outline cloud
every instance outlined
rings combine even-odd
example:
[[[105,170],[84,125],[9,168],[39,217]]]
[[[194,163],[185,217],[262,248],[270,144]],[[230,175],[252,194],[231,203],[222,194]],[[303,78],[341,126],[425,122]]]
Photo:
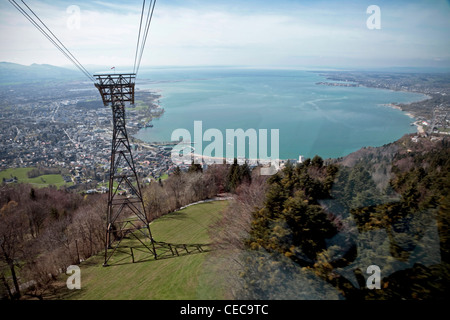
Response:
[[[330,1],[302,1],[297,2],[282,0],[272,5],[265,1],[197,1],[190,0],[157,2],[142,65],[254,65],[287,66],[293,64],[364,64],[368,65],[398,63],[402,61],[434,61],[434,57],[442,57],[442,61],[448,61],[450,51],[448,37],[450,28],[448,3],[440,1],[431,4],[421,1],[395,3],[380,1],[382,20],[382,30],[368,30],[366,26],[368,4],[351,1],[336,2]],[[93,1],[79,2],[80,12],[80,28],[70,29],[66,24],[71,15],[65,11],[71,3],[67,1],[58,4],[30,0],[30,4],[55,33],[83,64],[133,65],[142,3]],[[64,65],[68,62],[20,13],[3,1],[0,5],[0,42],[8,44],[0,49],[0,60],[30,64],[34,62]]]

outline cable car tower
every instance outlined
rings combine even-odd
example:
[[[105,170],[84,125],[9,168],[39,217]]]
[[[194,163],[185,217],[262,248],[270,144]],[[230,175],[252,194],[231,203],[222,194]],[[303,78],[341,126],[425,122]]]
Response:
[[[149,2],[144,28],[142,30],[146,1],[144,0],[142,9],[134,63],[133,73],[123,74],[101,74],[93,75],[96,79],[95,86],[99,91],[105,106],[111,106],[113,117],[113,132],[110,165],[105,248],[105,258],[103,266],[108,266],[108,262],[114,254],[126,235],[133,235],[157,260],[157,255],[155,247],[155,242],[151,234],[149,218],[146,212],[140,185],[127,132],[125,112],[126,104],[135,105],[135,82],[142,58],[156,2],[155,0]],[[121,187],[127,188],[127,194],[118,194]],[[131,248],[131,256],[133,252]]]
[[[144,51],[155,6],[157,0],[150,0],[146,9],[146,0],[143,0],[135,55],[133,72],[124,74],[98,74],[93,76],[87,70],[75,57],[29,6],[22,0],[22,5],[15,0],[8,0],[12,5],[68,59],[91,81],[99,91],[104,105],[111,107],[113,116],[113,129],[109,177],[108,203],[105,244],[105,255],[104,266],[106,266],[119,247],[123,239],[130,235],[134,236],[156,259],[157,255],[149,224],[149,218],[146,212],[138,176],[126,127],[125,109],[127,104],[134,105],[135,97],[135,83]],[[131,247],[131,253],[134,262],[133,251]],[[169,244],[170,251],[174,254],[172,249]],[[159,243],[160,246],[165,244]]]
[[[135,82],[136,74],[102,74],[93,76],[98,80],[95,84],[101,95],[104,105],[111,107],[113,116],[113,132],[110,164],[107,219],[104,266],[108,265],[109,260],[115,252],[124,237],[128,235],[132,235],[157,258],[154,242],[152,237],[148,219],[146,212],[138,177],[126,128],[125,108],[127,103],[134,105],[135,93]],[[119,194],[120,188],[126,188],[128,194]],[[141,232],[142,238],[136,235],[136,231]],[[144,243],[148,239],[151,243]]]

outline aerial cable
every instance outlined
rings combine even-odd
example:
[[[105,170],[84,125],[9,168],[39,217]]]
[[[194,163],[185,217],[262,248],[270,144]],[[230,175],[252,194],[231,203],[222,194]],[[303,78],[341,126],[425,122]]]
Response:
[[[43,34],[59,51],[65,55],[67,59],[71,61],[89,80],[95,83],[95,79],[58,38],[37,15],[25,2],[24,0],[21,1],[40,23],[40,24],[29,14],[14,0],[9,0],[10,3],[23,15],[29,20],[31,24]],[[139,70],[145,48],[154,11],[156,0],[151,0],[148,7],[144,28],[142,30],[146,1],[144,0],[143,3],[139,28],[139,32],[137,41],[133,72],[137,75]]]
[[[88,76],[91,80],[95,80],[94,79],[90,74],[84,67],[75,57],[64,45],[58,38],[46,25],[23,0],[21,0],[22,2],[30,11],[42,24],[50,33],[58,42],[66,51],[73,59],[71,61],[75,60],[79,66],[83,69],[85,74],[90,75]]]
[[[152,18],[153,18],[154,9],[156,4],[156,0],[154,0],[150,1],[150,2],[147,14],[146,23],[144,28],[144,32],[140,49],[138,62],[137,65],[135,72],[137,76],[137,74],[139,70],[142,58],[146,43]]]
[[[139,29],[138,37],[137,41],[135,57],[133,72],[134,74],[136,71],[136,67],[137,59],[139,48],[140,41],[141,35],[142,22],[145,9],[145,0],[143,2],[143,4],[141,14]]]
[[[33,24],[33,26],[37,28],[48,40],[54,44],[57,49],[61,51],[75,66],[89,78],[89,80],[93,81],[93,79],[84,67],[78,62],[78,65],[77,63],[67,52],[62,49],[38,23],[18,4],[13,0],[9,0],[9,2]]]
[[[85,73],[85,71],[80,68],[76,63],[59,45],[43,30],[41,26],[38,25],[36,21],[34,21],[32,17],[30,17],[28,13],[22,8],[13,0],[9,0],[10,3],[29,20],[47,39],[55,45],[57,49],[58,49],[72,62],[86,75],[88,76],[91,81],[90,76],[90,75]]]
[[[143,29],[142,36],[143,37],[140,36],[138,40],[136,53],[136,57],[138,57],[136,63],[136,67],[133,72],[137,74],[137,72],[139,68],[141,55],[142,49],[142,45],[143,45],[146,32],[152,4],[153,1],[151,0],[149,4],[149,5],[145,20],[145,25]],[[140,30],[139,35],[141,35],[142,21],[143,18],[145,13],[145,0],[143,2],[143,7],[141,13],[141,17]]]
[[[33,26],[37,28],[52,44],[72,62],[79,70],[89,78],[89,80],[95,82],[95,80],[77,59],[70,52],[62,43],[50,30],[26,3],[22,0],[24,4],[30,11],[42,24],[51,34],[55,39],[52,38],[23,8],[18,4],[17,4],[15,0],[9,0],[10,3],[31,22]],[[61,46],[56,42],[57,40],[61,45]]]
[[[138,66],[136,72],[137,74],[141,63],[142,58],[146,43],[148,36],[149,30],[153,16],[154,8],[155,8],[156,0],[153,1],[151,2],[149,8],[149,13],[148,15],[146,28],[144,36],[141,50],[140,55]],[[151,10],[150,12],[150,8],[151,6]],[[153,6],[152,3],[153,2]]]

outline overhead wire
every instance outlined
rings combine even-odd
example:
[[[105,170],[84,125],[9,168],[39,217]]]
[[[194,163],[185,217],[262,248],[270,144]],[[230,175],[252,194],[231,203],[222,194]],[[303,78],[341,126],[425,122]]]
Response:
[[[10,3],[23,15],[28,19],[35,28],[39,31],[70,61],[91,81],[95,83],[95,79],[88,71],[70,51],[48,27],[28,5],[22,0],[21,1],[29,11],[38,21],[38,22],[19,4],[14,0],[9,0]],[[153,16],[156,3],[156,0],[150,0],[147,11],[145,9],[146,1],[144,0],[141,12],[140,22],[134,62],[133,73],[137,76],[139,71],[148,36],[151,23]],[[143,22],[145,13],[146,11],[145,24],[143,29]]]
[[[38,20],[42,25],[42,26],[37,22],[33,19],[33,17],[28,14],[25,9],[24,9],[14,0],[9,0],[10,3],[23,15],[31,22],[33,26],[39,30],[48,40],[76,66],[90,81],[95,82],[95,80],[91,74],[87,70],[75,57],[63,44],[56,36],[37,15],[26,3],[22,0],[22,2],[28,9]],[[48,32],[45,31],[44,28],[48,30]]]
[[[139,27],[138,37],[137,41],[135,57],[134,64],[133,73],[137,72],[136,71],[136,66],[138,54],[140,41],[141,35],[142,24],[144,12],[145,10],[145,3],[146,1],[144,0],[143,3],[141,14],[140,22]]]
[[[137,75],[138,74],[143,55],[145,48],[146,42],[147,40],[150,27],[153,16],[154,10],[156,4],[156,0],[151,0],[148,8],[145,27],[144,28],[144,35],[143,33],[141,44],[140,42],[141,47],[139,49],[139,57],[136,68],[134,73]],[[141,14],[141,19],[144,12],[144,9]],[[137,46],[138,48],[139,46],[139,41]],[[144,1],[144,6],[145,4],[145,0]]]
[[[23,0],[21,0],[22,2],[30,11],[35,16],[57,41],[67,52],[73,59],[81,68],[84,72],[90,79],[95,81],[95,80],[86,69],[64,45],[58,38],[47,26]]]

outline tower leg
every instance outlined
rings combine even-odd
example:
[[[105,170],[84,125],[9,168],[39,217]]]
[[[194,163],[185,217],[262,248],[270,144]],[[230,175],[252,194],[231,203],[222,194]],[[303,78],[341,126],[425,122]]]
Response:
[[[138,175],[136,169],[126,129],[125,104],[127,102],[134,104],[135,82],[136,74],[102,74],[100,75],[94,75],[98,81],[95,85],[99,91],[105,106],[111,106],[113,115],[113,134],[112,139],[109,177],[108,202],[105,244],[105,258],[104,265],[107,266],[110,259],[120,244],[125,235],[130,234],[137,236],[134,232],[145,226],[148,230],[148,239],[151,243],[151,246],[144,245],[157,258],[155,244],[151,234],[149,223],[144,204]],[[140,222],[136,225],[133,221],[137,218]],[[120,190],[125,191],[127,194],[121,194]],[[136,238],[143,243],[140,238]]]
[[[114,253],[108,254],[108,250],[112,248],[112,242],[116,241],[120,242],[123,236],[122,232],[126,225],[133,225],[131,229],[127,228],[127,232],[132,233],[137,230],[134,224],[126,222],[131,218],[137,218],[148,230],[148,237],[151,244],[154,257],[156,258],[156,251],[149,224],[146,212],[138,176],[135,165],[131,147],[127,134],[125,116],[125,106],[123,102],[119,101],[114,103],[112,107],[113,115],[113,132],[111,156],[107,215],[107,224],[105,252],[105,265],[107,265],[109,260]],[[121,194],[120,189],[126,192],[126,196]]]

